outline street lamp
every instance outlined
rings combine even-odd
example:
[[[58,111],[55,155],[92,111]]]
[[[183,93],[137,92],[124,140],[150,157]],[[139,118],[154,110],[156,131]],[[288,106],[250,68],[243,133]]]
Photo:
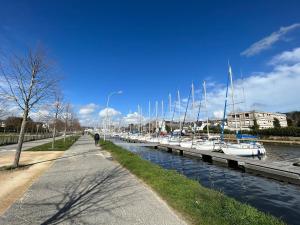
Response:
[[[110,97],[112,97],[114,95],[118,95],[123,93],[121,89],[120,91],[115,92],[111,92],[107,97],[106,112],[106,117],[105,121],[106,119],[105,125],[106,123],[106,127],[107,129],[108,114],[108,109]],[[104,142],[106,139],[106,128],[104,131]]]

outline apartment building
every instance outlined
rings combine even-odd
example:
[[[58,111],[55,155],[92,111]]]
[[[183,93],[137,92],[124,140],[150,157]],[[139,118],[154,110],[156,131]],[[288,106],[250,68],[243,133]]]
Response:
[[[254,124],[254,119],[256,119],[258,126],[259,124],[259,129],[263,129],[272,128],[274,127],[273,122],[275,117],[276,118],[278,119],[281,126],[282,127],[287,127],[287,119],[285,114],[278,113],[266,112],[249,111],[247,112],[237,112],[236,114],[236,118],[235,120],[235,116],[232,112],[227,115],[228,127],[229,129],[234,130],[236,126],[235,121],[237,124],[237,128],[240,129],[245,130],[249,130]]]

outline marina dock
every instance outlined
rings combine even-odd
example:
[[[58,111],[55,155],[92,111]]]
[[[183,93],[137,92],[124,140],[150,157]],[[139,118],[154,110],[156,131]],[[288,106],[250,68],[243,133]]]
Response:
[[[249,173],[260,176],[266,177],[280,181],[300,185],[300,167],[295,165],[293,161],[270,161],[254,160],[250,158],[237,156],[233,155],[227,155],[223,153],[207,151],[203,151],[195,149],[189,148],[185,148],[178,146],[168,145],[164,145],[157,143],[147,143],[135,140],[120,139],[127,142],[134,143],[139,146],[150,147],[157,149],[165,150],[171,153],[176,153],[182,155],[190,156],[194,157],[199,158],[206,162],[220,165],[225,166],[243,171]],[[294,160],[296,163],[297,159]],[[300,159],[297,160],[300,161]]]

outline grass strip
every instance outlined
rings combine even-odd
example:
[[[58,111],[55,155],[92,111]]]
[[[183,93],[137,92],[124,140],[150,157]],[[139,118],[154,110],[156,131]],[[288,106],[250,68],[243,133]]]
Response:
[[[141,179],[155,191],[173,208],[177,211],[192,224],[211,225],[238,224],[249,225],[255,224],[259,225],[270,224],[285,224],[280,220],[273,216],[260,211],[250,205],[239,202],[234,199],[227,196],[220,192],[204,187],[196,181],[188,178],[173,170],[167,170],[146,160],[131,152],[108,141],[100,141],[102,148],[110,152],[115,160],[116,160],[135,175]]]
[[[65,151],[69,149],[78,139],[81,136],[75,135],[77,136],[70,136],[66,137],[66,141],[64,143],[64,138],[62,138],[58,140],[55,141],[54,147],[52,150],[52,142],[47,143],[42,145],[36,146],[26,150],[24,151]]]

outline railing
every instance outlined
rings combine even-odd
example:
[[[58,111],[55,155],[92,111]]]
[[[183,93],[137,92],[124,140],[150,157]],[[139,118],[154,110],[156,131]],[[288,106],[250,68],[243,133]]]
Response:
[[[0,146],[4,145],[15,144],[18,142],[19,134],[0,134]],[[42,139],[51,138],[52,137],[52,133],[47,133],[45,134],[40,134],[34,135],[26,134],[24,137],[24,142],[33,141]],[[56,136],[61,136],[61,134],[57,134]]]

